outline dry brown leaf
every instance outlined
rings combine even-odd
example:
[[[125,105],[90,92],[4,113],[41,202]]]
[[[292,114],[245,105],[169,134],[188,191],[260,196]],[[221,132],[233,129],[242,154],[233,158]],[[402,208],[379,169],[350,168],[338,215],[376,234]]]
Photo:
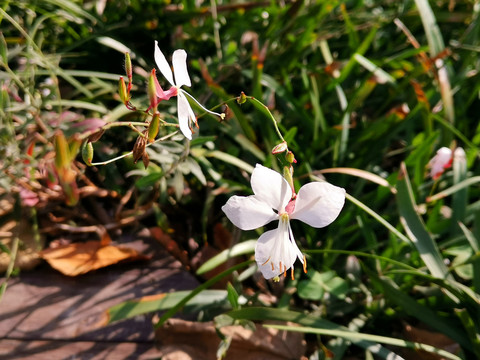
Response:
[[[104,236],[101,241],[89,241],[81,243],[73,243],[64,245],[54,248],[43,250],[39,255],[44,259],[55,269],[68,276],[76,276],[111,265],[115,264],[121,261],[129,261],[150,259],[149,257],[141,254],[132,248],[124,247],[120,247],[104,244],[107,242]]]
[[[305,351],[305,342],[303,338],[303,334],[275,329],[265,328],[257,323],[255,332],[246,329],[241,326],[226,326],[221,328],[221,332],[232,339],[226,358],[230,360],[255,360],[260,359],[265,360],[300,359]],[[169,319],[166,324],[155,331],[155,338],[158,343],[160,355],[166,360],[192,359],[201,360],[216,359],[216,354],[220,340],[212,322],[193,322],[176,319]]]
[[[428,344],[441,349],[448,351],[452,353],[457,353],[459,349],[459,345],[452,340],[446,336],[440,333],[431,330],[413,326],[405,323],[403,331],[405,339],[410,341]],[[429,360],[444,360],[445,358],[439,355],[419,350],[418,351],[408,350],[410,353],[414,353],[416,359]]]

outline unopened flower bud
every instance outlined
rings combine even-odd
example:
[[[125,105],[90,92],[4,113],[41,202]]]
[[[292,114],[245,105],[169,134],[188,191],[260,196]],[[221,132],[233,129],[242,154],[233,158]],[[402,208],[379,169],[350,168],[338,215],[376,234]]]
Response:
[[[286,159],[290,164],[294,163],[298,163],[297,162],[294,155],[292,151],[288,151],[286,155]]]
[[[131,59],[129,54],[127,51],[125,54],[125,66],[126,74],[129,80],[130,83],[133,75]]]
[[[244,104],[246,102],[247,98],[244,92],[241,92],[240,96],[238,97],[237,98],[237,103],[240,104]]]
[[[292,191],[292,198],[294,197],[295,193],[293,179],[293,167],[291,166],[285,166],[283,169],[283,176],[290,186]]]
[[[287,150],[288,148],[288,146],[286,142],[285,141],[275,146],[272,150],[272,154],[279,154]]]
[[[67,168],[69,164],[69,147],[66,139],[62,131],[58,131],[55,136],[54,147],[55,145],[55,168],[59,171],[60,169]]]
[[[119,93],[121,100],[124,104],[127,104],[129,100],[127,92],[127,88],[124,80],[123,77],[120,77],[119,80]]]
[[[92,166],[93,154],[94,153],[93,146],[91,142],[87,140],[87,141],[84,142],[82,146],[82,157],[84,161],[88,166]]]
[[[150,123],[148,127],[148,140],[149,142],[153,142],[158,134],[160,121],[160,115],[158,112],[154,114]]]
[[[150,74],[150,75],[148,83],[148,88],[147,90],[150,103],[150,108],[151,108],[155,111],[158,104],[157,94],[155,82],[156,74],[155,75],[155,70],[154,68]]]

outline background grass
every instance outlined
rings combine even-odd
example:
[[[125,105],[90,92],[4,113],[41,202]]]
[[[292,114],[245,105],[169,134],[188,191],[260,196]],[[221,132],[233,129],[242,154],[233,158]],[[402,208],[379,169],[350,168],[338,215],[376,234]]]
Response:
[[[149,147],[151,165],[146,169],[127,158],[93,169],[76,166],[78,185],[83,174],[97,185],[124,194],[134,185],[133,208],[148,204],[153,197],[156,216],[148,221],[176,230],[175,238],[182,247],[191,236],[200,244],[213,241],[213,227],[219,223],[234,233],[234,243],[258,237],[258,232],[236,232],[219,209],[232,194],[249,194],[248,174],[256,162],[280,170],[285,160],[270,153],[279,140],[268,116],[250,100],[240,106],[234,99],[242,92],[263,102],[275,117],[298,162],[295,168],[296,186],[324,175],[330,183],[346,188],[349,198],[339,218],[326,229],[315,229],[293,223],[297,241],[308,255],[309,273],[278,285],[266,284],[251,271],[235,275],[232,281],[238,296],[249,287],[279,295],[277,307],[312,314],[355,332],[403,338],[406,323],[444,334],[460,347],[453,352],[465,359],[480,357],[479,268],[478,255],[480,232],[478,169],[479,123],[479,3],[463,1],[321,1],[251,2],[139,1],[100,1],[1,1],[1,142],[2,188],[16,192],[23,181],[44,184],[44,180],[24,171],[38,165],[54,150],[54,135],[59,128],[72,140],[72,122],[58,121],[58,115],[69,111],[79,116],[71,121],[98,117],[109,123],[123,121],[144,122],[145,114],[126,110],[116,94],[118,77],[123,74],[123,51],[130,51],[134,66],[133,103],[142,109],[148,106],[145,92],[146,76],[153,67],[153,42],[157,39],[165,55],[183,47],[188,53],[188,65],[193,84],[190,92],[209,108],[227,102],[230,116],[224,121],[201,115],[199,136],[189,144],[177,136]],[[131,150],[137,134],[126,127],[111,127],[94,146],[94,161],[104,161]],[[427,176],[427,164],[440,146],[465,148],[466,160],[457,157],[451,169],[435,182]],[[334,358],[373,351],[357,341],[338,342],[337,335],[324,338],[328,348],[336,349]],[[172,101],[159,104],[164,119],[175,123],[176,111]],[[258,314],[236,312],[235,318],[265,320]],[[322,322],[299,322],[304,327],[321,327]],[[272,310],[270,319],[292,319]],[[172,130],[165,126],[159,136],[170,134]],[[376,355],[386,358],[390,352],[384,349]],[[319,347],[313,356],[325,357]],[[33,153],[28,153],[28,145],[35,143]],[[431,196],[445,190],[445,197]],[[361,169],[362,173],[337,168]],[[381,177],[389,186],[378,185]],[[322,175],[320,169],[334,169]],[[250,302],[259,305],[254,295]]]

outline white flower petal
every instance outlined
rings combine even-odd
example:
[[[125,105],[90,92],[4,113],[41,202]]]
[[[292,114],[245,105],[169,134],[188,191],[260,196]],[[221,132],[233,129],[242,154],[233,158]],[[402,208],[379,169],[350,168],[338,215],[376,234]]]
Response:
[[[180,129],[186,138],[190,140],[192,139],[192,132],[190,128],[190,117],[193,112],[185,96],[180,92],[178,92],[177,97],[178,118],[179,122]]]
[[[172,60],[174,72],[175,79],[175,83],[177,87],[182,87],[180,86],[185,85],[191,88],[191,81],[188,73],[186,61],[187,55],[186,51],[182,49],[178,49],[173,53]]]
[[[292,213],[290,218],[300,220],[313,227],[320,228],[328,225],[336,219],[344,205],[345,199],[345,189],[330,184],[326,182],[312,182],[301,187],[296,198],[295,204],[295,208]]]
[[[278,211],[283,211],[291,198],[292,194],[291,188],[286,180],[277,172],[261,165],[257,164],[251,176],[251,184],[254,194],[274,209]]]
[[[303,255],[296,244],[291,231],[289,222],[280,220],[279,225],[277,229],[268,231],[261,235],[257,242],[255,250],[255,259],[260,270],[265,278],[268,279],[284,274],[288,269],[292,268],[294,263],[298,257],[303,263]]]
[[[158,42],[156,41],[155,40],[155,45],[154,58],[158,68],[163,75],[172,86],[176,86],[173,80],[173,76],[172,71],[164,55],[158,46]]]
[[[232,196],[222,208],[223,211],[234,225],[243,230],[252,230],[261,227],[278,218],[278,215],[274,213],[270,206],[260,201],[255,195],[245,197],[241,196]]]
[[[188,108],[187,106],[190,121],[194,123],[197,123],[197,120],[194,112],[188,100],[187,96],[184,95],[187,94],[184,90],[180,89],[179,88],[178,95],[179,96],[184,97],[187,104],[188,104]]]

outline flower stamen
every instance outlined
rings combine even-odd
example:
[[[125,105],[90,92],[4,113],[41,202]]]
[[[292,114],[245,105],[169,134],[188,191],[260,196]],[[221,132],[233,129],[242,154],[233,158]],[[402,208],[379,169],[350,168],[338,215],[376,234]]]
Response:
[[[262,266],[265,265],[270,261],[271,257],[269,257],[262,265]]]
[[[307,273],[307,264],[306,257],[304,254],[303,259],[303,267],[304,273]]]

